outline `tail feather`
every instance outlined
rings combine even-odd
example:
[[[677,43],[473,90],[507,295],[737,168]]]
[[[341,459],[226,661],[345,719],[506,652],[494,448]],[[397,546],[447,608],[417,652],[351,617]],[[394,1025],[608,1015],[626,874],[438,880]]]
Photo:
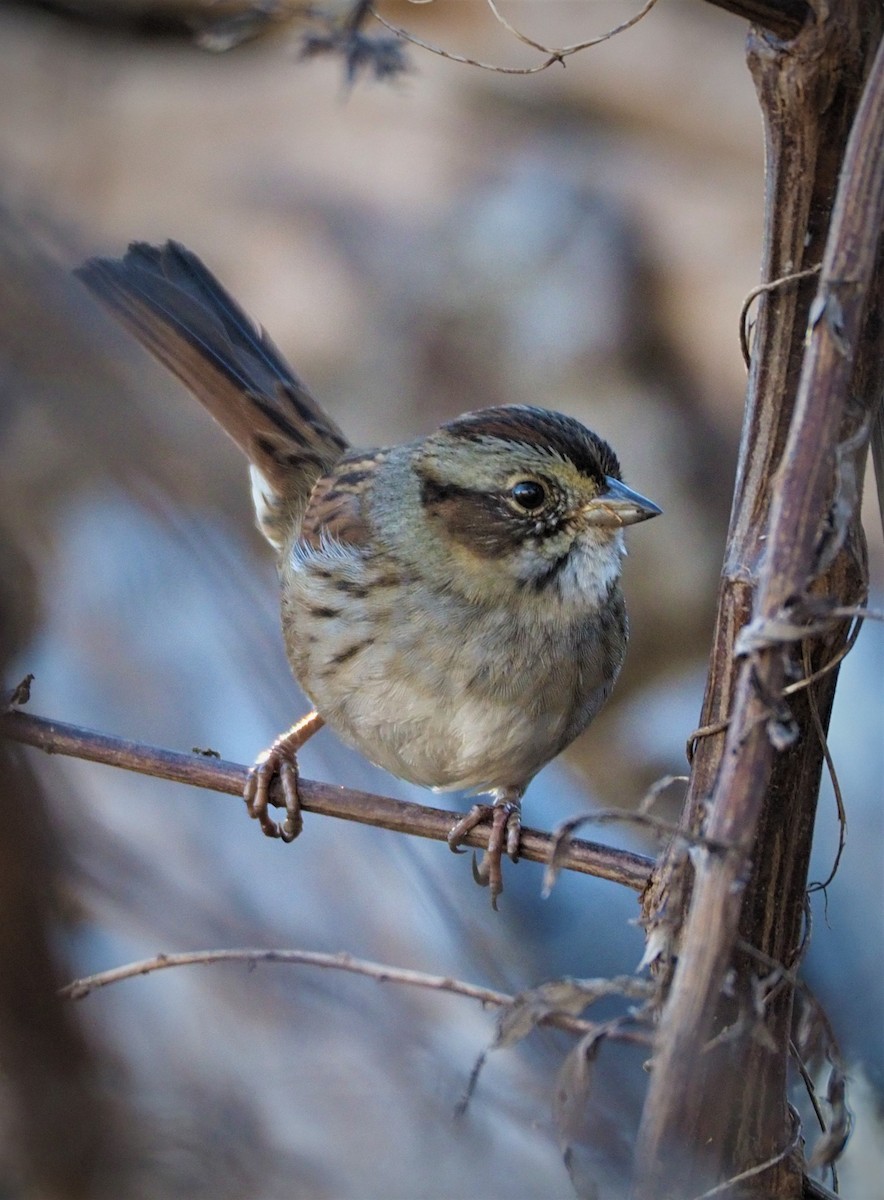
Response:
[[[254,489],[260,527],[277,547],[293,523],[299,520],[316,480],[342,456],[348,445],[340,429],[328,418],[286,362],[268,335],[256,325],[194,254],[171,240],[161,247],[133,242],[123,260],[92,258],[74,273],[133,335],[187,386],[246,454],[258,475]]]

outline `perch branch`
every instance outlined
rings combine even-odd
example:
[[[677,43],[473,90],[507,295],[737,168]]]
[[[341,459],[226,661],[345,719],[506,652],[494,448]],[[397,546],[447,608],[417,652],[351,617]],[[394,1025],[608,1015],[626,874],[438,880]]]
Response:
[[[0,732],[8,738],[55,754],[61,754],[241,797],[249,768],[206,755],[178,753],[118,738],[14,710],[0,717]],[[304,811],[444,842],[460,814],[301,778],[299,785]],[[642,855],[589,842],[574,840],[561,860],[561,867],[616,882],[639,892],[646,886],[654,861]],[[519,855],[531,861],[546,863],[552,851],[554,840],[549,834],[523,827]],[[487,848],[489,829],[479,826],[464,839],[466,844],[479,849]],[[273,789],[271,800],[281,807],[282,800]]]

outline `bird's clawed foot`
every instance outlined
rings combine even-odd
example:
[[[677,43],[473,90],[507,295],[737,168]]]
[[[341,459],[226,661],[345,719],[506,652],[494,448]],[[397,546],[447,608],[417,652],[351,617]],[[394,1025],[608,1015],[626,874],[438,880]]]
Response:
[[[473,875],[477,883],[490,888],[492,908],[497,909],[497,897],[503,892],[502,871],[502,858],[504,851],[514,863],[518,861],[521,826],[520,793],[508,788],[499,794],[492,805],[476,803],[465,817],[458,821],[447,837],[451,849],[458,854],[465,838],[476,826],[485,821],[490,821],[491,829],[487,848],[480,863],[473,861]]]
[[[269,748],[259,755],[248,775],[244,790],[244,798],[249,815],[258,820],[264,835],[290,843],[300,834],[303,824],[298,783],[297,752],[304,744],[323,724],[323,718],[314,710],[277,738]],[[269,814],[270,791],[273,781],[277,776],[280,782],[286,811],[286,818],[278,824]]]

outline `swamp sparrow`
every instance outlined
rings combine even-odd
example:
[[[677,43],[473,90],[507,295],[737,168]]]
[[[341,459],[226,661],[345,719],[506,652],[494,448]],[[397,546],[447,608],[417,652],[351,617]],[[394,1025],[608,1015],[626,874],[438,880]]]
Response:
[[[159,249],[135,242],[122,260],[91,259],[77,273],[103,304],[192,391],[248,456],[258,525],[278,554],[285,644],[293,672],[317,710],[284,734],[259,758],[246,786],[246,803],[266,834],[290,840],[300,831],[295,750],[324,722],[372,761],[399,777],[436,790],[466,789],[493,794],[494,805],[477,805],[449,834],[453,850],[476,824],[491,817],[491,839],[476,878],[501,893],[501,852],[518,855],[521,795],[534,775],[582,731],[605,702],[619,673],[627,645],[627,621],[620,586],[624,526],[656,516],[660,509],[622,484],[617,457],[607,443],[569,416],[525,406],[496,407],[469,413],[406,445],[351,451],[343,434],[314,401],[271,342],[193,254],[171,241]],[[268,815],[269,784],[279,774],[288,815],[280,827]]]

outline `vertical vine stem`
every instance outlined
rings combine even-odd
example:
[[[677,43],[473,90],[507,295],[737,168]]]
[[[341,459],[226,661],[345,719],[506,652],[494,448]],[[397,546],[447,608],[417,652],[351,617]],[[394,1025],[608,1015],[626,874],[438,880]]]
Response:
[[[767,126],[766,279],[810,264],[825,240],[818,286],[764,299],[758,326],[741,456],[703,725],[731,716],[726,734],[706,741],[695,760],[685,819],[729,851],[697,851],[690,864],[668,855],[645,901],[648,926],[666,929],[674,953],[637,1150],[635,1200],[684,1200],[770,1159],[772,1166],[739,1196],[800,1197],[803,1167],[798,1149],[782,1157],[777,1151],[790,1143],[785,1071],[792,996],[785,990],[761,1013],[749,1012],[753,965],[734,952],[738,937],[790,966],[797,951],[822,753],[808,709],[800,703],[785,711],[782,698],[787,671],[802,647],[771,644],[740,657],[735,650],[738,634],[749,619],[763,627],[797,599],[822,594],[854,601],[864,588],[864,557],[856,510],[860,487],[844,474],[862,469],[863,455],[846,464],[839,448],[870,423],[881,389],[879,326],[881,303],[879,242],[884,212],[884,64],[880,17],[865,0],[815,1],[815,21],[787,46],[754,34],[749,53]],[[835,684],[831,676],[813,697],[826,724]],[[815,660],[833,653],[844,629],[811,644]],[[834,520],[840,545],[823,556],[823,535]]]

